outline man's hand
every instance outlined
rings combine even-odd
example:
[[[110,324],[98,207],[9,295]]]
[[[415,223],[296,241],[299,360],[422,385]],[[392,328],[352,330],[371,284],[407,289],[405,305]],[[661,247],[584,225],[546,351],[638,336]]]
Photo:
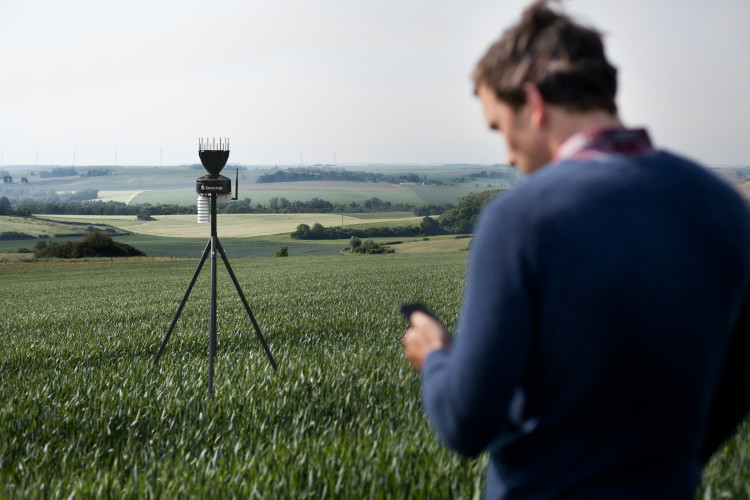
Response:
[[[439,322],[432,317],[420,311],[415,311],[410,316],[409,321],[411,326],[406,332],[402,342],[404,346],[404,356],[411,364],[415,370],[421,370],[424,361],[429,354],[434,350],[446,347],[450,344],[450,339],[446,330]]]

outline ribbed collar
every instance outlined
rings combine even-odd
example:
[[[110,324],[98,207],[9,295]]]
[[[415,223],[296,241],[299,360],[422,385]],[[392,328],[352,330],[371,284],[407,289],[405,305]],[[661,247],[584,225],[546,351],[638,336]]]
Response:
[[[570,159],[589,158],[615,154],[622,155],[641,155],[651,153],[654,149],[646,130],[642,128],[633,129],[621,128],[594,128],[579,132],[571,136],[561,145],[553,159],[554,162]]]

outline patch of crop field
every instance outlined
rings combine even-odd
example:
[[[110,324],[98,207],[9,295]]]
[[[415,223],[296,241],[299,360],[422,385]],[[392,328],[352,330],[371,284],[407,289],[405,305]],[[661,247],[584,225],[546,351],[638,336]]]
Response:
[[[345,215],[353,219],[368,220],[376,219],[374,220],[385,220],[410,219],[415,217],[413,212],[368,212],[364,213],[350,213]]]
[[[442,236],[436,237],[432,236],[427,240],[421,239],[417,240],[407,241],[394,247],[398,253],[415,254],[440,253],[447,252],[454,252],[467,251],[469,247],[471,239],[467,238],[461,238],[457,239],[453,236]]]
[[[45,236],[50,236],[62,232],[69,232],[69,226],[57,222],[41,221],[37,219],[28,217],[18,217],[0,216],[0,233],[5,232],[14,232],[27,234],[34,237]]]
[[[314,256],[339,254],[349,246],[349,239],[325,240],[293,240],[288,233],[269,235],[248,238],[219,238],[229,258],[247,258],[272,257],[281,246],[288,246],[289,256]],[[145,252],[149,259],[155,257],[200,258],[208,241],[208,236],[192,238],[178,238],[137,234],[114,236],[115,240],[125,243]],[[424,253],[466,250],[469,240],[456,240],[451,236],[440,236],[424,241],[422,237],[380,237],[372,238],[376,243],[385,244],[394,241],[402,242],[392,246],[397,253]],[[37,240],[0,240],[0,260],[30,260],[34,254],[15,253],[20,248],[33,249]],[[61,237],[44,239],[48,244],[79,240],[81,237]]]
[[[138,195],[131,199],[129,203],[134,204],[164,204],[187,205],[196,205],[197,194],[194,186],[187,188],[183,187],[163,190],[155,189],[144,190],[140,191]]]
[[[64,220],[52,216],[49,218],[46,216],[20,217],[0,216],[0,233],[9,232],[23,233],[35,238],[44,237],[53,237],[57,235],[68,234],[82,234],[86,232],[89,225],[93,226],[97,229],[104,230],[106,223],[101,221],[92,221],[86,224],[82,224],[82,220],[73,221],[77,224],[69,224]],[[0,245],[5,240],[0,239]],[[17,241],[28,241],[26,240],[14,240]]]
[[[230,260],[236,258],[273,257],[276,251],[283,245],[288,247],[289,256],[333,255],[341,252],[348,245],[348,241],[340,243],[336,240],[332,241],[309,242],[290,239],[287,234],[286,238],[272,239],[252,238],[220,238],[221,244]],[[148,256],[163,257],[177,257],[200,258],[209,240],[208,234],[203,238],[173,238],[157,236],[133,234],[126,236],[119,236],[114,239],[131,245],[145,252]]]
[[[60,223],[47,221],[42,221],[38,219],[30,217],[22,217],[0,216],[0,233],[5,232],[14,232],[27,234],[34,237],[45,236],[50,236],[62,232],[70,232],[69,226]]]
[[[464,255],[447,255],[438,262],[393,255],[237,260],[231,262],[280,370],[272,370],[225,270],[218,264],[218,340],[214,398],[206,394],[207,368],[209,273],[203,270],[158,366],[153,368],[153,359],[195,268],[196,261],[89,261],[85,263],[3,264],[0,326],[5,339],[0,348],[0,429],[0,496],[206,497],[281,498],[466,498],[478,496],[487,459],[464,460],[445,449],[434,436],[421,409],[418,377],[403,359],[400,341],[406,326],[396,309],[400,302],[422,300],[453,329],[463,286]]]
[[[110,225],[115,227],[126,228],[131,225],[134,225],[140,222],[135,215],[82,215],[68,214],[64,215],[52,214],[42,214],[44,215],[35,216],[45,220],[56,221],[63,223],[71,222],[75,223],[104,224]]]
[[[447,185],[410,185],[409,187],[425,202],[429,204],[441,205],[447,203],[456,204],[458,199],[469,194],[484,191],[491,189],[508,189],[508,183],[495,179],[490,180],[484,179],[477,182],[469,182]],[[491,187],[487,187],[488,183]]]
[[[33,260],[33,253],[20,253],[11,251],[7,252],[0,250],[0,262],[18,262],[29,261]]]
[[[67,237],[53,237],[41,239],[22,239],[14,240],[0,239],[0,253],[11,253],[15,252],[20,248],[24,248],[33,251],[37,242],[43,241],[49,244],[53,243],[69,241],[77,241],[81,239],[81,236],[71,236]]]
[[[497,167],[487,165],[471,164],[379,164],[357,167],[348,167],[348,169],[355,170],[360,170],[389,175],[406,174],[413,173],[422,176],[426,176],[430,179],[449,181],[457,177],[466,176],[474,172],[487,171],[497,171]]]
[[[229,258],[245,258],[272,257],[281,245],[288,246],[289,256],[333,255],[340,253],[348,246],[349,240],[342,241],[336,240],[304,241],[291,239],[288,234],[270,237],[246,238],[219,238]],[[159,236],[132,234],[133,235],[115,236],[113,239],[130,245],[146,253],[149,259],[154,257],[183,258],[200,258],[208,242],[209,234],[202,238],[174,238]],[[0,260],[28,260],[33,258],[33,253],[15,253],[21,248],[33,251],[37,240],[0,240]],[[42,240],[49,244],[80,240],[80,237],[55,237]]]
[[[270,199],[284,197],[291,201],[309,201],[316,197],[334,203],[340,202],[345,203],[356,202],[362,204],[366,200],[376,197],[392,203],[407,203],[420,206],[423,202],[409,187],[384,183],[352,182],[322,181],[305,181],[303,182],[266,183],[239,183],[239,199],[250,198],[254,204],[259,203],[267,207]],[[156,190],[144,191],[130,202],[140,204],[145,203],[171,203],[184,205],[195,204],[196,196],[194,183],[186,183],[189,187],[164,191]]]
[[[249,237],[294,232],[299,224],[307,224],[311,226],[317,222],[325,226],[340,226],[342,221],[341,214],[328,213],[324,214],[219,214],[217,232],[220,237]],[[156,215],[154,221],[142,221],[133,216],[108,216],[74,215],[54,216],[50,215],[44,217],[62,221],[79,221],[102,222],[135,233],[160,236],[190,238],[210,235],[210,224],[197,224],[196,215]],[[398,212],[393,215],[389,213],[382,213],[380,218],[374,217],[367,219],[368,223],[374,225],[398,225],[412,223],[418,223],[421,218],[416,217],[406,218]],[[354,214],[343,214],[344,226],[361,224],[363,219]]]
[[[178,187],[180,182],[196,173],[195,178],[204,174],[182,167],[150,167],[88,166],[86,167],[74,167],[80,175],[61,178],[47,178],[36,176],[28,177],[31,186],[42,186],[60,189],[66,191],[74,191],[92,189],[97,189],[101,191],[133,191],[139,189],[168,189]],[[88,171],[109,171],[109,175],[86,176]],[[49,170],[54,167],[43,168],[39,167],[38,171]]]
[[[105,190],[101,190],[98,192],[98,196],[97,200],[104,201],[114,201],[123,203],[128,204],[136,197],[144,191],[140,190],[115,190],[109,191]]]

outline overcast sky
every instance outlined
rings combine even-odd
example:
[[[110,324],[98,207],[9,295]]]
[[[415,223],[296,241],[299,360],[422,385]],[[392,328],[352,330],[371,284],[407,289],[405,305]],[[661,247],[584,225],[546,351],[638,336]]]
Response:
[[[248,1],[108,1],[0,0],[0,163],[13,164],[72,164],[75,149],[76,165],[113,164],[128,165],[159,165],[160,157],[164,165],[197,162],[197,137],[230,137],[232,163],[259,164],[339,163],[494,163],[506,161],[503,141],[485,128],[469,77],[476,60],[505,27],[516,21],[526,2],[508,0]],[[566,11],[605,32],[608,55],[620,72],[619,106],[626,124],[648,126],[657,145],[711,164],[750,165],[750,0],[567,0]]]

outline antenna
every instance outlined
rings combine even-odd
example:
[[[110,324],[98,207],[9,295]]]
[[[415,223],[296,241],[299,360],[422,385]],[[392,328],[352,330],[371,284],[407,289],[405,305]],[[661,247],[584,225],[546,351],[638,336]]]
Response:
[[[231,199],[234,200],[238,200],[238,168],[236,168],[235,190],[235,196]]]

